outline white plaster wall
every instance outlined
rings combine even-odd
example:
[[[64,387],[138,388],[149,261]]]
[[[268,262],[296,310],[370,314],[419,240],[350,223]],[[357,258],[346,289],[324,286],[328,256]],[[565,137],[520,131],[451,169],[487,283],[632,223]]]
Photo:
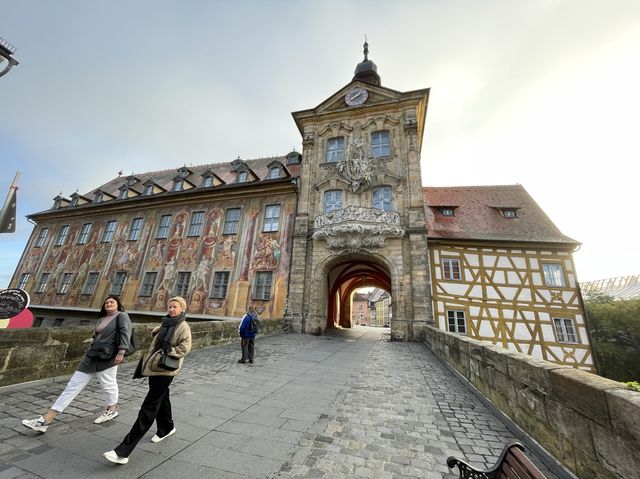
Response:
[[[465,254],[465,257],[469,266],[474,267],[478,267],[479,265],[479,256],[476,254],[467,254],[469,253]]]

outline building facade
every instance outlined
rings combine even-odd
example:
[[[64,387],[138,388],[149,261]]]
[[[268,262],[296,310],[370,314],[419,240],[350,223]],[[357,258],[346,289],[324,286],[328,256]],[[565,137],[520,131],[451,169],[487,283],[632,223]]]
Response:
[[[490,187],[495,199],[480,187],[449,189],[422,188],[420,156],[430,89],[401,92],[383,86],[365,45],[365,59],[357,65],[354,78],[315,107],[292,113],[302,138],[303,151],[282,157],[200,165],[115,178],[86,194],[56,197],[53,208],[30,216],[36,225],[10,285],[27,289],[43,324],[57,324],[57,317],[81,316],[95,311],[107,293],[120,294],[128,310],[140,320],[163,312],[167,298],[177,293],[188,298],[190,317],[204,319],[238,317],[252,304],[263,317],[283,318],[294,332],[321,334],[329,328],[353,326],[352,295],[358,288],[375,287],[388,292],[387,306],[377,314],[385,325],[388,319],[393,340],[421,340],[428,325],[489,341],[542,358],[587,369],[594,367],[572,256],[577,243],[561,234],[521,187]],[[508,222],[499,224],[493,214]]]

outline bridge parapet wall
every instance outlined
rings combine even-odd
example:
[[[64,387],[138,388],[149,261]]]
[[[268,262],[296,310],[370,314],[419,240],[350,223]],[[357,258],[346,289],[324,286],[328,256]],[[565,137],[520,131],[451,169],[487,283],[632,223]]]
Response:
[[[89,345],[94,331],[94,327],[84,326],[72,327],[13,329],[0,329],[0,386],[65,375],[73,373]],[[238,330],[239,321],[224,321],[189,322],[192,332],[193,349],[239,341]],[[151,339],[151,331],[155,325],[135,323],[134,329],[137,352],[125,360],[129,361],[137,360],[149,346]],[[279,334],[283,332],[283,320],[265,319],[260,321],[261,327],[261,335]]]
[[[434,353],[458,371],[485,396],[556,458],[580,478],[622,478],[639,477],[638,459],[640,455],[640,393],[626,388],[624,384],[566,366],[560,366],[519,353],[512,352],[489,343],[450,333],[428,326],[425,341]]]

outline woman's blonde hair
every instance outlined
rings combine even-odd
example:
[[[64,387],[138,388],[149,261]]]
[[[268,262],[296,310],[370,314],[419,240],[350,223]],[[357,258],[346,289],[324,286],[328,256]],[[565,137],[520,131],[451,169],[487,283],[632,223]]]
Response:
[[[187,307],[187,303],[185,299],[182,297],[178,296],[170,298],[167,302],[167,304],[173,301],[173,302],[177,302],[181,307],[183,311],[186,311]]]

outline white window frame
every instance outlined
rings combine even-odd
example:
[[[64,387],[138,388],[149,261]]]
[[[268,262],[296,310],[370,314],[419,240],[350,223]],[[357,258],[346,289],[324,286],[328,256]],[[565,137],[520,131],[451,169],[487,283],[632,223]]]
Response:
[[[225,222],[223,230],[223,235],[237,234],[239,228],[239,224],[241,219],[241,208],[227,208],[225,215]],[[237,218],[235,217],[237,213]]]
[[[237,182],[240,183],[244,183],[248,182],[248,178],[249,176],[247,171],[239,171],[237,177]]]
[[[579,343],[577,332],[575,326],[573,319],[569,318],[559,318],[553,317],[554,326],[554,330],[556,334],[557,339],[559,343],[566,343],[575,344]]]
[[[158,276],[158,271],[151,271],[149,272],[145,272],[140,291],[139,296],[143,296],[148,297],[152,296],[154,292]]]
[[[55,242],[53,246],[59,246],[63,245],[68,235],[69,229],[69,225],[62,225]]]
[[[50,277],[50,273],[41,273],[38,283],[35,290],[36,293],[43,293],[46,289]]]
[[[191,272],[185,271],[181,271],[183,272],[178,272],[174,289],[174,296],[186,297],[188,293],[191,276]]]
[[[328,190],[324,192],[324,213],[328,213],[334,210],[342,209],[343,190]]]
[[[112,240],[116,230],[117,226],[117,220],[111,220],[106,223],[104,232],[103,233],[101,239],[101,243],[110,243]]]
[[[140,237],[143,225],[144,219],[141,217],[137,217],[132,220],[130,227],[128,238],[129,241],[137,241]]]
[[[461,262],[459,258],[442,257],[442,278],[449,280],[462,280],[462,271]],[[456,267],[457,269],[457,276],[456,273]]]
[[[213,186],[213,176],[211,175],[205,175],[207,176],[203,176],[203,181],[202,179],[201,187],[209,187]]]
[[[252,299],[262,301],[269,301],[271,298],[271,293],[273,278],[273,271],[257,271],[255,274],[255,281],[252,293]]]
[[[39,248],[43,246],[48,236],[49,227],[43,227],[40,231],[37,239],[35,245],[36,248]]]
[[[124,288],[124,284],[126,283],[127,273],[122,271],[114,273],[113,279],[110,290],[109,294],[119,296],[122,292]]]
[[[345,147],[345,136],[339,136],[337,137],[330,138],[327,140],[326,163],[333,163],[341,161],[344,161]]]
[[[230,271],[218,271],[213,274],[211,293],[210,298],[222,299],[226,298],[228,293],[228,288],[230,276]]]
[[[184,180],[182,179],[178,179],[180,180],[175,180],[172,189],[172,191],[183,191],[184,187]]]
[[[281,173],[280,169],[281,170],[279,166],[271,166],[269,170],[269,179],[276,179],[280,178]]]
[[[172,215],[162,215],[158,224],[156,235],[155,239],[166,239],[168,236],[171,224]]]
[[[99,272],[90,272],[87,274],[87,278],[83,286],[82,293],[84,295],[90,295],[94,293],[98,283],[99,277]]]
[[[63,273],[63,275],[58,292],[60,294],[66,294],[69,290],[73,276],[73,273]]]
[[[454,216],[454,209],[452,208],[442,208],[441,210],[441,214],[446,217],[450,217]]]
[[[381,157],[390,156],[391,154],[390,134],[389,130],[380,130],[371,133],[371,152],[374,157]]]
[[[391,186],[385,185],[376,187],[372,191],[372,207],[386,211],[392,211],[393,205],[393,192]]]
[[[450,332],[466,335],[467,334],[466,319],[466,312],[463,310],[447,310],[447,331]]]
[[[265,208],[263,230],[263,232],[276,232],[279,230],[279,226],[281,210],[281,204],[277,204],[275,205],[267,205]]]
[[[90,231],[91,229],[92,223],[85,223],[82,227],[77,239],[76,244],[86,244],[88,240]]]
[[[190,220],[187,237],[197,237],[201,235],[204,225],[204,217],[205,211],[197,211],[192,213]]]
[[[542,267],[544,280],[546,286],[551,287],[565,287],[566,285],[564,274],[564,269],[560,263],[542,263]]]
[[[18,289],[20,289],[24,290],[28,282],[30,277],[30,273],[23,273],[21,276],[21,278],[18,285]]]

